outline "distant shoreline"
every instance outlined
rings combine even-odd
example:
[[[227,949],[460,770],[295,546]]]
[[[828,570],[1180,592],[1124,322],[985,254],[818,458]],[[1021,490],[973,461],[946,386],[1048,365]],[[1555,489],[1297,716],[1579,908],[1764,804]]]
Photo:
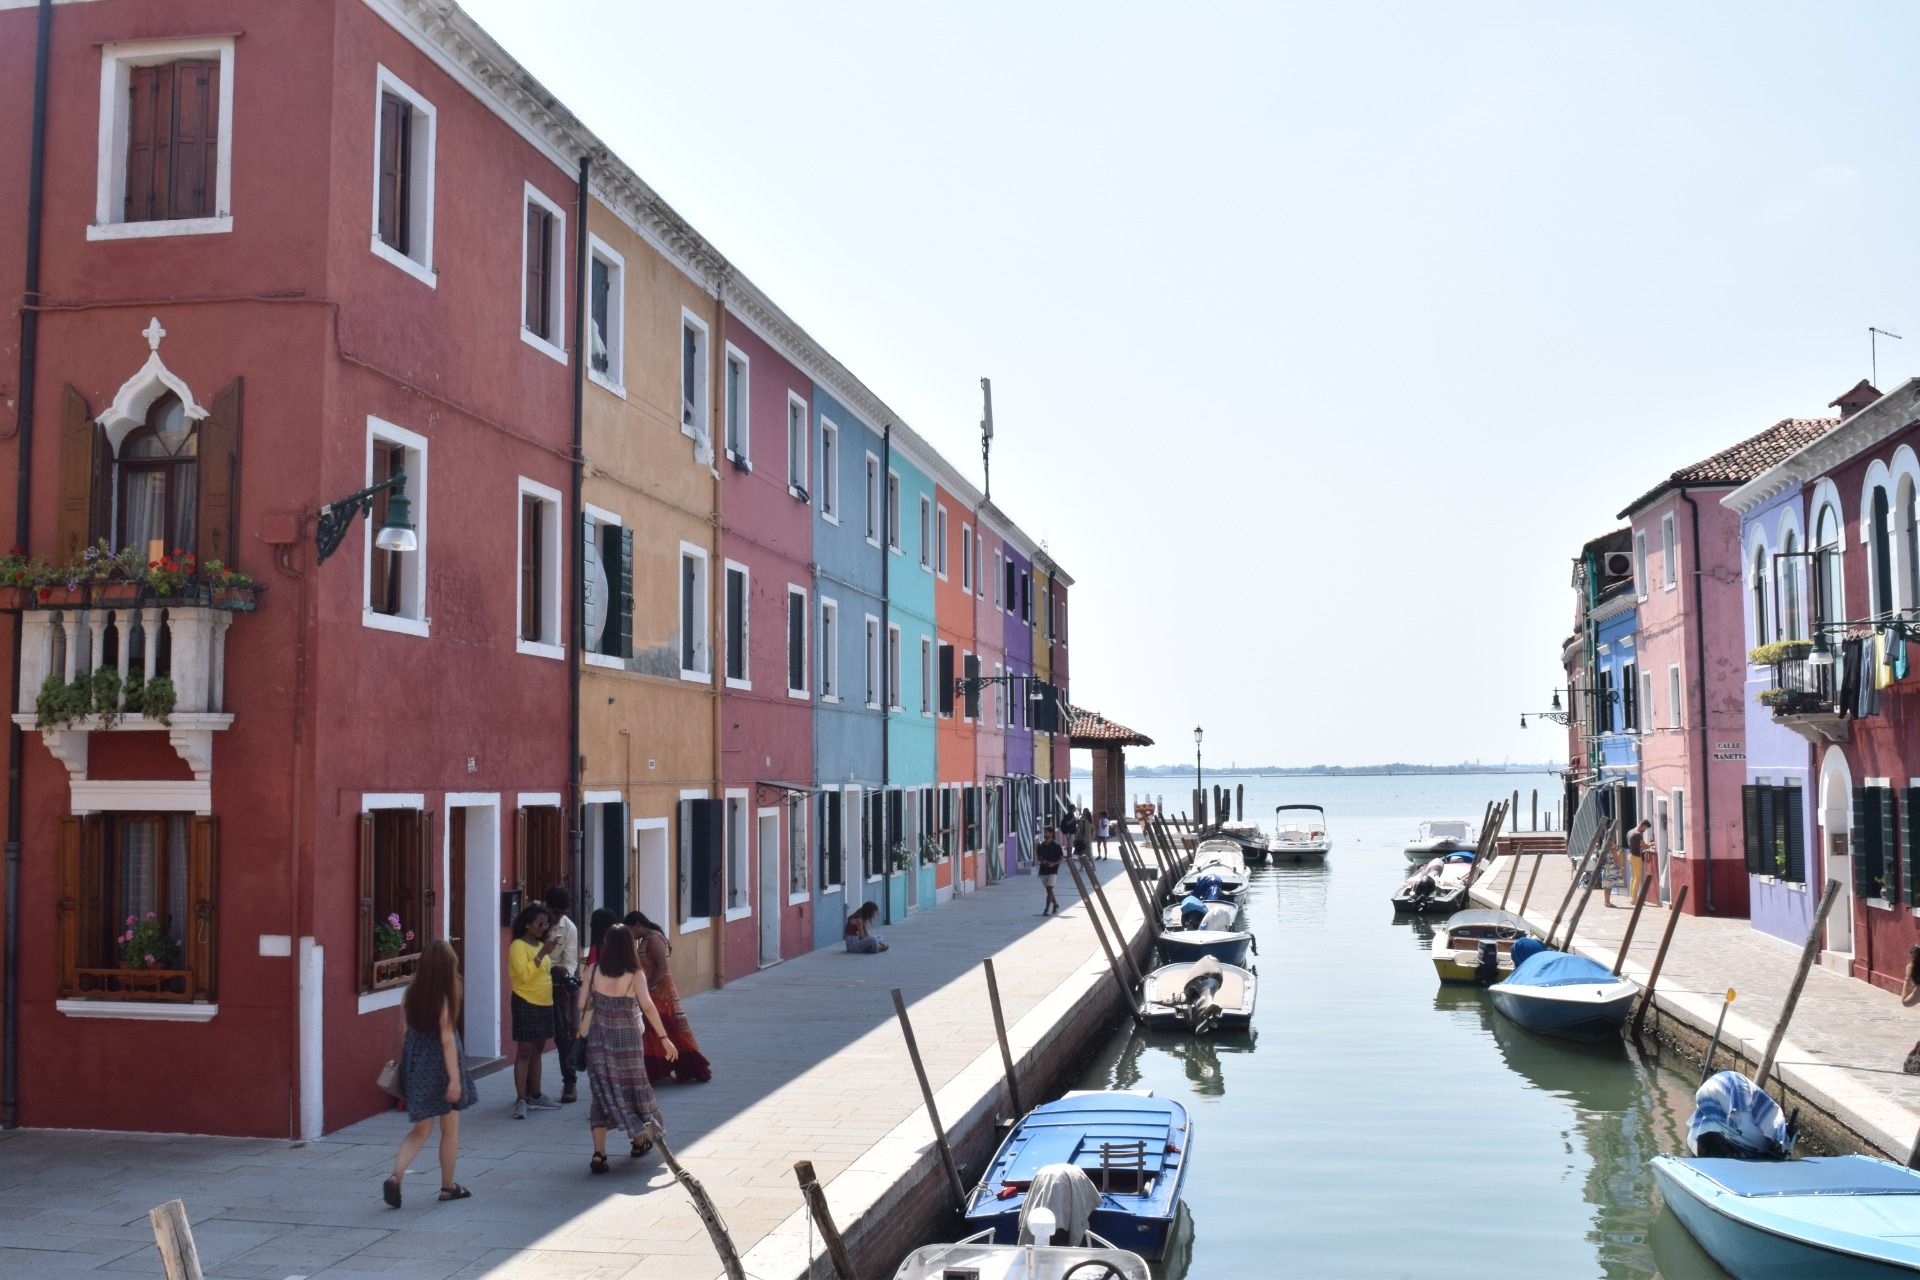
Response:
[[[1466,775],[1473,776],[1534,776],[1556,773],[1566,767],[1560,764],[1546,763],[1540,765],[1499,767],[1398,765],[1390,766],[1320,766],[1293,768],[1206,769],[1206,778],[1247,777],[1309,777],[1430,776]],[[1177,779],[1191,776],[1194,770],[1177,766],[1155,766],[1142,769],[1129,768],[1127,774],[1129,779]],[[1091,778],[1091,772],[1077,769],[1072,772],[1073,778]]]

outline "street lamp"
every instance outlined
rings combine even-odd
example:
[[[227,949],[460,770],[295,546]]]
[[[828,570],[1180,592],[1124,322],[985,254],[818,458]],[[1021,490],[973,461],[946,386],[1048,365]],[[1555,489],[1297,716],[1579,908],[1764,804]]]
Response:
[[[375,497],[383,492],[388,493],[387,511],[374,542],[375,549],[391,552],[411,552],[417,550],[418,540],[410,515],[411,503],[405,492],[406,476],[402,469],[388,478],[319,508],[315,535],[317,551],[316,563],[324,563],[337,549],[357,517],[372,515]]]
[[[1197,726],[1194,730],[1194,739],[1196,746],[1196,804],[1204,804],[1205,800],[1201,759],[1201,746],[1203,735],[1202,727]],[[1204,824],[1207,815],[1203,812],[1201,816]]]

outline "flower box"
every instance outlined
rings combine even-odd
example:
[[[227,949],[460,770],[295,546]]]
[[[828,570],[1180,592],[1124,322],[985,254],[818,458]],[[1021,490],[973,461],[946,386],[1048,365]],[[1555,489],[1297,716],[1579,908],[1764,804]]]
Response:
[[[32,588],[20,586],[0,587],[0,611],[16,611],[33,606],[35,593]]]
[[[376,959],[373,965],[371,989],[376,991],[405,986],[410,983],[419,965],[422,954],[415,952]]]
[[[93,603],[101,605],[130,605],[139,602],[142,589],[140,582],[126,581],[96,582],[92,587],[91,595]]]
[[[212,604],[215,608],[233,611],[253,611],[256,606],[255,588],[251,586],[217,586],[212,589]]]
[[[60,584],[40,586],[35,592],[35,606],[41,608],[75,608],[84,606],[87,601],[87,589],[84,584],[71,586]]]

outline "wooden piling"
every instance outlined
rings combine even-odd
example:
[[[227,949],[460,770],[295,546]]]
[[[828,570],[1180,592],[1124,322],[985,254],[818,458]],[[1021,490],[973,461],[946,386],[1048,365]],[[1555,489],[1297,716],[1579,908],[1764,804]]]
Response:
[[[1529,902],[1543,863],[1545,852],[1541,851],[1536,853],[1534,862],[1525,891],[1516,912],[1523,917]]]
[[[1088,910],[1088,915],[1116,983],[1121,989],[1124,1002],[1131,1016],[1138,1020],[1143,1016],[1133,988],[1128,981],[1113,946],[1109,941],[1078,868],[1069,857],[1065,862],[1074,879]]]
[[[819,1231],[837,1280],[859,1280],[843,1240],[831,1216],[824,1191],[817,1180],[812,1162],[803,1160],[794,1164],[794,1171],[804,1200],[815,1225]]]
[[[954,1193],[956,1208],[964,1208],[966,1201],[966,1191],[945,1132],[937,1111],[934,1094],[927,1076],[900,988],[891,988],[890,994],[905,1038],[911,1061],[929,1116],[939,1154]]]
[[[1628,1033],[1637,1040],[1640,1035],[1647,1012],[1652,1006],[1656,984],[1679,919],[1683,913],[1690,886],[1682,884],[1670,908],[1670,914],[1640,1001]]]
[[[991,957],[982,960],[984,969],[994,1027],[1003,1063],[1005,1081],[1009,1097],[1012,1118],[1017,1119],[1025,1114],[1019,1093],[1016,1072],[1006,1029],[994,965]]]
[[[1597,832],[1574,869],[1568,889],[1544,939],[1548,947],[1554,947],[1554,938],[1580,884],[1581,876],[1585,873],[1592,858],[1594,850],[1604,845],[1604,830]]]
[[[1116,947],[1132,981],[1137,985],[1143,982],[1144,976],[1135,960],[1100,880],[1095,871],[1090,857],[1069,853],[1066,860],[1079,862],[1087,883],[1091,888],[1100,910],[1110,926]]]
[[[1499,905],[1500,910],[1505,911],[1515,880],[1517,881],[1520,864],[1517,852],[1512,856],[1509,876],[1501,897]]]
[[[1653,877],[1650,873],[1644,876],[1637,889],[1633,906],[1612,971],[1616,977],[1620,974],[1651,886]]]
[[[149,1216],[159,1256],[163,1264],[166,1280],[203,1280],[203,1273],[183,1200],[175,1199],[150,1210]]]
[[[1536,832],[1540,831],[1539,820],[1540,816],[1539,801],[1539,793],[1537,788],[1532,791],[1531,798],[1531,831]]]
[[[1140,880],[1146,868],[1136,866],[1137,850],[1133,849],[1130,842],[1123,838],[1119,845],[1118,850],[1125,877],[1131,886],[1145,921],[1150,945],[1158,940],[1162,932],[1158,912],[1151,906]]]
[[[1764,1090],[1788,1024],[1794,1012],[1811,968],[1818,956],[1825,921],[1840,888],[1839,881],[1829,879],[1814,918],[1792,983],[1754,1079],[1755,1085]]]
[[[727,1280],[747,1280],[738,1252],[716,1208],[699,1180],[679,1164],[658,1125],[650,1121],[646,1124],[646,1134],[674,1177],[686,1190],[720,1257]]]
[[[1570,951],[1577,927],[1598,885],[1601,875],[1601,869],[1608,855],[1608,841],[1603,839],[1598,854],[1594,860],[1585,885],[1561,943],[1561,950]]]
[[[1517,788],[1512,792],[1510,805],[1507,811],[1507,816],[1511,821],[1513,830],[1517,831],[1517,815],[1519,807],[1519,792]]]

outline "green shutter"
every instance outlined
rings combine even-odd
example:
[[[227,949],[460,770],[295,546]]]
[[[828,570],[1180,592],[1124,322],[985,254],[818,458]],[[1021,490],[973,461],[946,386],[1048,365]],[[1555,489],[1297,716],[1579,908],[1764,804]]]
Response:
[[[1888,901],[1897,901],[1898,850],[1901,848],[1892,788],[1875,788],[1877,799],[1876,811],[1879,824],[1879,837],[1876,850],[1877,873],[1883,880],[1883,890],[1877,895]]]
[[[1783,812],[1784,843],[1787,855],[1786,879],[1791,882],[1804,884],[1807,880],[1803,789],[1797,784],[1783,788],[1783,803],[1779,806]]]
[[[1903,885],[1905,900],[1910,906],[1920,906],[1920,825],[1913,822],[1914,805],[1920,798],[1920,788],[1910,787],[1904,790],[1902,817],[1902,841],[1900,847],[1904,863]]]
[[[1853,872],[1853,886],[1856,896],[1863,899],[1872,897],[1874,893],[1870,869],[1871,855],[1870,845],[1877,832],[1877,823],[1874,816],[1875,795],[1867,787],[1853,787],[1852,792],[1852,823],[1850,838]]]
[[[1761,855],[1763,836],[1768,833],[1763,825],[1760,812],[1760,789],[1759,785],[1747,784],[1742,786],[1743,834],[1745,869],[1751,875],[1768,874],[1763,868]]]
[[[633,531],[624,527],[618,530],[617,570],[611,591],[613,611],[609,624],[616,627],[616,644],[613,655],[625,659],[632,658],[633,589]]]

